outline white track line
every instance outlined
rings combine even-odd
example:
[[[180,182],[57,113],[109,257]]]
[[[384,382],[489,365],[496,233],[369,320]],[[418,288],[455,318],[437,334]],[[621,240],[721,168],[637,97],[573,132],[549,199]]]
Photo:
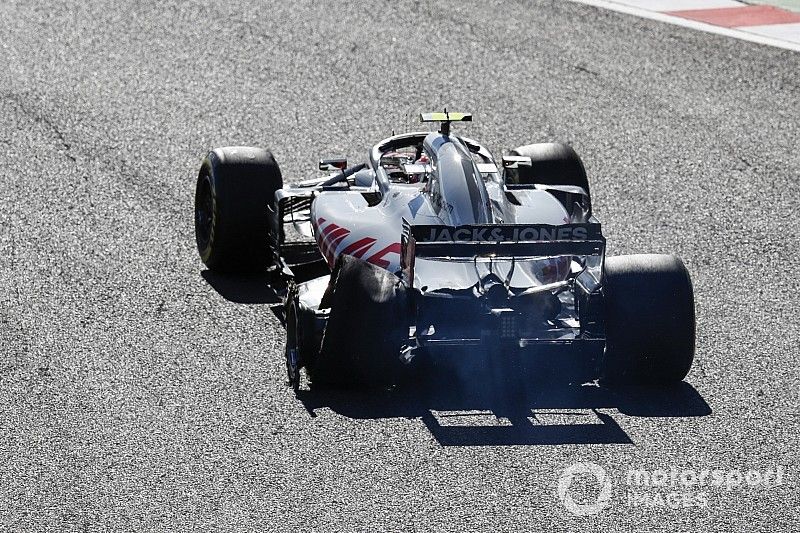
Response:
[[[570,0],[570,1],[619,12],[697,30],[730,37],[751,42],[785,49],[800,52],[800,43],[788,41],[747,32],[742,29],[720,27],[705,23],[682,18],[640,8],[604,0]]]
[[[618,3],[628,6],[656,12],[679,11],[697,9],[707,9],[737,7],[743,7],[747,4],[734,0],[620,0]]]
[[[796,38],[800,33],[800,23],[789,23],[785,24],[775,24],[755,26],[739,27],[739,30],[748,32],[764,36],[775,39],[790,38]]]

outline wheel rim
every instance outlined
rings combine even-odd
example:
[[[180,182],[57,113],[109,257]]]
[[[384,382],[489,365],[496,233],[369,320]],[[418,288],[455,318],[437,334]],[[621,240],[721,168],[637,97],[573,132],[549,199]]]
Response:
[[[296,392],[299,389],[300,377],[298,342],[298,334],[296,306],[296,302],[292,301],[287,305],[286,312],[286,346],[285,350],[287,374],[289,385],[293,387]]]
[[[213,198],[210,181],[207,176],[203,176],[199,182],[195,205],[195,224],[197,240],[198,245],[201,250],[206,248],[210,243],[213,224],[214,211]]]

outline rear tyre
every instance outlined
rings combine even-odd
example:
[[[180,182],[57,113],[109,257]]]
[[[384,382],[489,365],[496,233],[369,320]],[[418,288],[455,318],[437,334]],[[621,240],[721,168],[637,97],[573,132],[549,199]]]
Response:
[[[273,253],[269,246],[270,212],[274,212],[275,192],[283,186],[281,172],[271,152],[260,148],[242,147],[216,148],[203,160],[197,181],[195,199],[195,228],[197,247],[202,261],[210,270],[218,272],[257,272],[265,270],[272,263]]]
[[[603,283],[606,332],[607,338],[603,377],[606,382],[625,384],[662,384],[679,382],[687,375],[693,362],[695,347],[695,316],[693,291],[689,273],[680,259],[671,255],[631,255],[606,258]]]
[[[519,167],[518,178],[520,185],[542,184],[547,185],[568,185],[582,187],[589,195],[589,186],[585,168],[578,154],[568,145],[561,143],[537,143],[516,148],[510,152],[510,155],[530,157],[532,163],[531,167]]]
[[[331,277],[331,285],[325,299],[330,306],[330,313],[322,340],[320,352],[316,360],[308,364],[306,370],[313,385],[352,387],[362,386],[381,387],[393,384],[400,376],[404,366],[399,357],[401,348],[408,334],[408,319],[407,298],[405,289],[396,276],[381,268],[348,255],[339,255]]]

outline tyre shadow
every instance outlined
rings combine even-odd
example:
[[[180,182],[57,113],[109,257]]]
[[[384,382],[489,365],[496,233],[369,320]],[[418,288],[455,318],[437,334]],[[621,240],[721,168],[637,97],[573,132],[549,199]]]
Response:
[[[267,273],[261,274],[220,274],[207,270],[203,270],[200,275],[211,287],[225,299],[234,303],[247,304],[266,304],[273,305],[281,303],[281,299],[271,284],[273,277]]]
[[[355,419],[404,418],[420,418],[441,446],[487,446],[589,444],[634,444],[612,415],[599,410],[615,409],[623,415],[641,417],[695,417],[710,415],[713,410],[690,384],[683,382],[667,387],[607,389],[594,384],[574,385],[542,384],[521,375],[500,383],[482,376],[466,382],[446,372],[426,370],[425,375],[417,375],[392,390],[352,391],[313,388],[299,391],[297,396],[311,416],[316,416],[316,411],[327,408],[342,416]]]

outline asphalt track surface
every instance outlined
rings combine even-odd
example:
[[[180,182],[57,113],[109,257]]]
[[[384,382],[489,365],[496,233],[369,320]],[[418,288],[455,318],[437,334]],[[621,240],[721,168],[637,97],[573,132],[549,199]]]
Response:
[[[800,139],[800,54],[564,2],[286,2],[46,2],[0,2],[0,438],[0,522],[7,531],[521,530],[638,529],[665,530],[792,530],[798,524],[798,366]],[[302,392],[298,399],[284,386],[283,333],[272,296],[259,279],[224,279],[204,274],[193,243],[192,198],[198,161],[211,146],[262,144],[274,150],[287,181],[313,176],[316,158],[343,154],[360,161],[371,143],[411,124],[408,114],[445,107],[475,113],[467,132],[497,152],[534,141],[565,140],[583,156],[590,175],[597,214],[604,223],[611,253],[674,252],[684,259],[694,278],[699,332],[696,362],[684,385],[663,392],[531,387],[511,398],[457,372],[397,393]],[[626,469],[768,469],[784,467],[783,483],[775,487],[708,488],[708,507],[670,509],[628,505]],[[563,469],[579,460],[600,464],[614,481],[611,505],[596,516],[574,517],[560,502],[555,487]],[[599,484],[583,475],[569,489],[578,503],[594,501]]]

